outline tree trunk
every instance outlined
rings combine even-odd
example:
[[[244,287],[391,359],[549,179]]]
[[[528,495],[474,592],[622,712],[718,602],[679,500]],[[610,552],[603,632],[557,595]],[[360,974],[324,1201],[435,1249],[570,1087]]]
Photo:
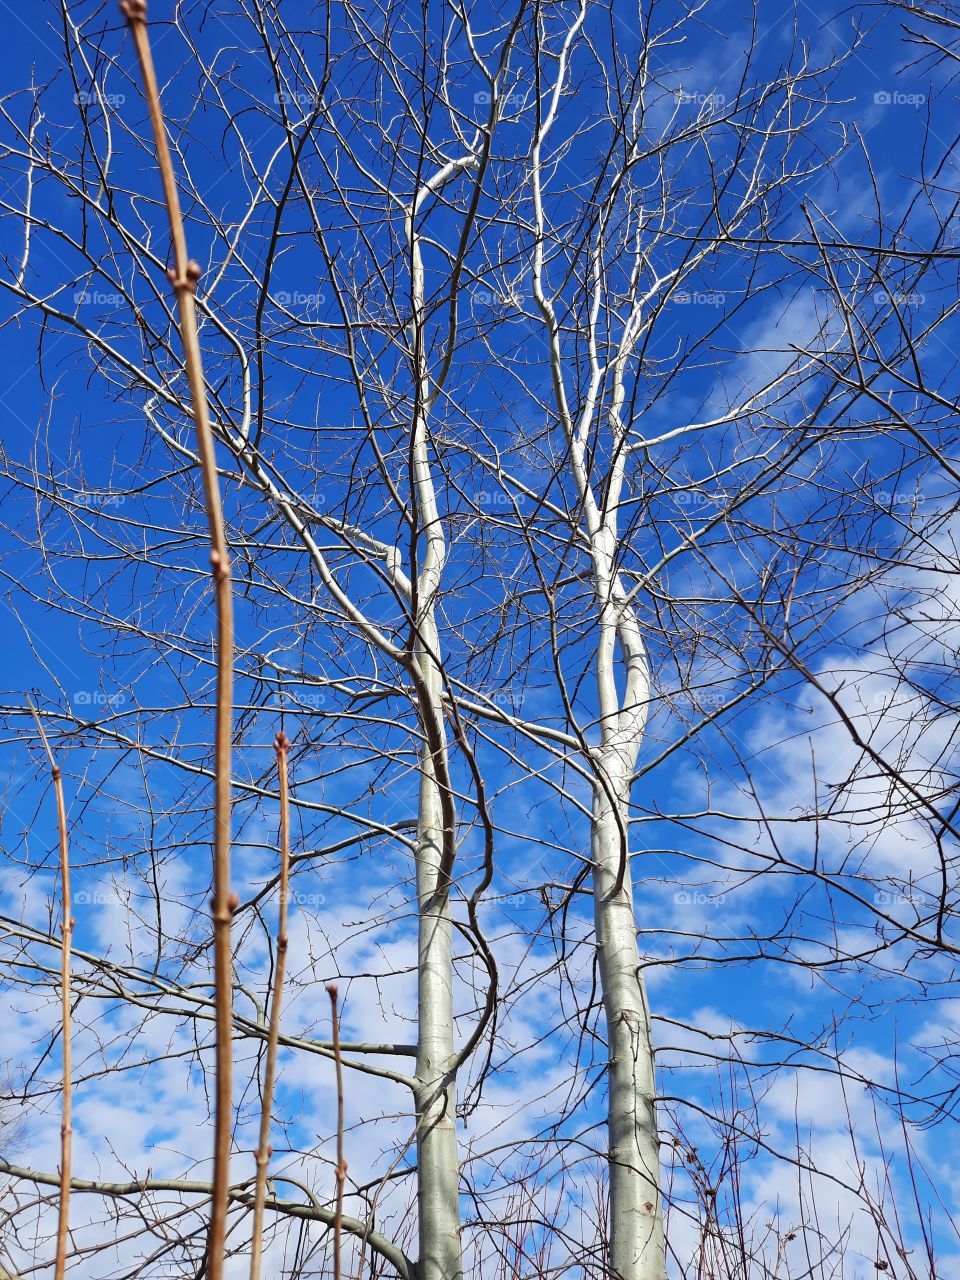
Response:
[[[430,746],[426,742],[422,753],[417,861],[417,887],[419,908],[418,987],[419,1022],[416,1100],[418,1146],[419,1280],[462,1280],[459,1199],[459,1159],[455,1124],[456,1082],[454,1074],[452,944],[449,892],[443,872],[444,824],[441,791]],[[439,674],[432,656],[420,644],[417,655],[425,678],[426,694],[434,712],[440,708]],[[434,645],[437,639],[434,626],[425,624]],[[442,733],[442,716],[435,719]]]
[[[639,965],[629,862],[620,874],[625,851],[621,832],[626,830],[625,780],[608,772],[607,781],[613,798],[599,781],[596,785],[593,811],[592,844],[595,923],[609,1052],[608,1085],[608,1146],[610,1197],[609,1269],[615,1280],[665,1280],[665,1252],[659,1166],[659,1146],[655,1106],[654,1064],[649,1007]]]

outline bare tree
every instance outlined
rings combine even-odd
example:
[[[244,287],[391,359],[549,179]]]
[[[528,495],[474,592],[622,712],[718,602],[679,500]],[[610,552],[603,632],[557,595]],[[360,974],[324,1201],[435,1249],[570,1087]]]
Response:
[[[939,1274],[917,1134],[952,1110],[951,1053],[912,1040],[906,1069],[859,1043],[869,1019],[949,993],[955,955],[954,420],[949,368],[929,349],[957,306],[949,183],[921,157],[915,179],[938,221],[887,210],[862,132],[843,104],[862,89],[864,34],[796,13],[791,28],[746,5],[721,56],[711,6],[546,3],[294,6],[247,0],[230,6],[150,6],[159,85],[144,96],[112,6],[50,3],[51,67],[2,103],[6,333],[37,355],[27,434],[2,454],[12,607],[23,623],[42,728],[70,776],[70,841],[84,911],[72,952],[75,1108],[84,1168],[71,1181],[70,1273],[79,1276],[217,1274],[220,1248],[273,1274],[525,1275],[777,1277]],[[17,690],[3,708],[11,781],[0,837],[17,895],[3,916],[5,983],[29,1014],[21,1099],[38,1123],[58,1099],[60,941],[37,907],[49,854],[30,710]],[[26,1275],[45,1266],[61,1191],[39,1145],[25,1164],[4,1158],[10,1261]],[[84,1129],[134,1074],[164,1090],[157,1117],[187,1093],[188,1131],[154,1121],[133,1156],[116,1133]],[[815,1081],[841,1110],[844,1157],[823,1155],[783,1096]],[[159,99],[170,140],[165,201],[173,209],[173,275],[185,342],[162,278],[170,256],[154,147]],[[904,297],[935,277],[946,301],[915,327]],[[217,650],[201,550],[212,540],[221,624]],[[851,215],[843,201],[874,181],[878,207]],[[203,1127],[209,1095],[220,1124],[217,1165]],[[234,911],[223,872],[232,794]],[[212,844],[218,946],[205,926]],[[194,446],[193,408],[206,402],[211,439]],[[237,630],[221,625],[230,559]],[[782,1224],[769,1205],[785,1187],[797,1220]],[[143,59],[143,6],[127,5],[138,50]],[[344,1000],[332,1036],[326,987]],[[202,264],[187,283],[185,236]],[[904,512],[907,476],[925,493]],[[873,1104],[876,1140],[859,1130]]]

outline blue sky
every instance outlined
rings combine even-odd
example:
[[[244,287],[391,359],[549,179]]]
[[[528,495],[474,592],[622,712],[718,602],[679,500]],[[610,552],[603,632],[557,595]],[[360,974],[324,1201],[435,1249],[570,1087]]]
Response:
[[[809,1131],[818,1170],[850,1178],[847,1105],[874,1175],[882,1160],[873,1107],[899,1190],[907,1186],[898,1119],[884,1104],[896,1075],[923,1083],[916,1118],[953,1082],[950,1061],[923,1075],[960,1022],[949,959],[877,944],[875,906],[897,919],[930,893],[937,866],[928,823],[892,809],[829,702],[788,670],[637,781],[633,838],[638,914],[662,1059],[667,1134],[678,1115],[703,1152],[720,1148],[703,1111],[718,1105],[718,1070],[701,1056],[723,1045],[721,1078],[754,1082],[769,1148],[785,1149]],[[868,430],[877,403],[846,399],[821,369],[767,414],[649,450],[650,480],[638,468],[626,572],[651,563],[726,499],[722,467],[741,488],[812,414],[819,394],[840,430],[820,433],[737,518],[664,577],[680,601],[671,623],[647,606],[657,707],[640,768],[746,681],[734,640],[757,662],[761,633],[716,594],[723,574],[749,595],[764,574],[785,589],[794,565],[780,525],[802,520],[807,540],[792,633],[808,666],[880,748],[932,788],[951,770],[957,611],[952,483],[905,432]],[[32,315],[5,324],[2,638],[10,709],[31,689],[42,706],[142,741],[190,766],[205,762],[210,693],[209,610],[196,484],[146,422],[143,391],[95,373],[82,339]],[[821,10],[761,7],[755,57],[743,65],[752,15],[733,2],[711,6],[654,56],[647,134],[677,133],[735,101],[741,76],[763,86],[801,59],[797,30],[818,67],[839,59],[824,108],[812,77],[794,108],[807,123],[790,152],[799,174],[770,205],[768,231],[782,239],[876,241],[879,198],[886,242],[928,248],[956,198],[951,69],[916,60],[894,11],[870,6],[826,20]],[[542,410],[550,384],[519,231],[491,220],[517,179],[511,167],[529,139],[530,67],[521,59],[498,169],[478,207],[487,231],[471,249],[463,299],[468,319],[442,424],[442,507],[452,529],[443,630],[452,671],[492,700],[541,724],[563,725],[563,709],[538,628],[517,606],[534,575],[504,490],[468,454],[499,448],[523,483],[563,508],[571,499]],[[249,487],[226,486],[239,572],[240,724],[236,881],[250,893],[275,871],[276,808],[251,790],[270,784],[278,667],[302,668],[316,684],[289,681],[286,726],[305,746],[295,761],[296,853],[413,816],[416,786],[404,700],[394,694],[355,724],[349,694],[371,675],[368,654],[317,601],[316,584],[279,541],[258,547],[263,511]],[[572,899],[566,984],[553,975],[557,942],[545,928],[540,883],[569,884],[583,862],[587,787],[572,767],[504,737],[480,746],[499,825],[496,880],[484,913],[509,990],[494,1073],[462,1136],[473,1177],[497,1185],[496,1146],[550,1126],[570,1089],[580,1098],[562,1133],[588,1133],[603,1114],[597,1047],[566,1019],[591,988],[590,899]],[[155,758],[147,765],[86,729],[60,741],[71,783],[78,947],[174,981],[203,980],[209,783]],[[791,346],[844,341],[843,323],[817,252],[808,245],[775,258],[729,247],[705,263],[656,319],[632,409],[646,439],[716,416],[787,367]],[[398,538],[400,523],[357,436],[358,409],[334,330],[337,312],[302,201],[291,201],[270,285],[266,453],[318,508],[361,513],[376,536]],[[340,977],[351,1037],[410,1039],[412,928],[409,850],[396,838],[348,848],[296,868],[289,1034],[326,1036],[325,979]],[[78,1061],[144,1064],[77,1087],[78,1169],[202,1170],[204,1098],[187,1022],[91,1001]],[[190,172],[223,224],[237,225],[257,176],[276,194],[286,179],[279,127],[276,94],[247,28],[216,6],[203,26],[191,5],[189,24],[216,61],[228,112],[218,114],[197,88],[176,33],[158,33],[155,45],[171,119],[191,118]],[[129,285],[149,323],[164,327],[160,270],[132,271],[123,244],[47,178],[36,208],[89,243],[96,274],[77,252],[39,233],[31,251],[31,286],[136,359],[142,346],[111,280]],[[7,713],[3,912],[46,932],[54,880],[50,799],[24,715]],[[167,243],[152,165],[121,128],[143,122],[130,56],[112,6],[70,5],[106,53],[95,74],[114,111],[113,174],[150,203],[120,195],[118,206],[164,258]],[[77,102],[56,31],[6,5],[3,69],[11,120],[27,121],[26,84],[53,82],[44,108],[52,145],[78,157]],[[606,132],[595,56],[580,48],[557,130],[572,139],[550,175],[549,216],[573,238]],[[367,189],[368,242],[321,199],[330,244],[360,279],[357,305],[403,315],[404,267],[397,210]],[[325,1187],[332,1075],[314,1054],[285,1053],[281,1095],[287,1172]],[[927,382],[951,397],[955,284],[949,260],[922,273],[911,257],[884,262],[889,287],[914,331],[946,314],[922,349]],[[403,1091],[379,1079],[350,1074],[351,1170],[381,1173],[410,1130]],[[672,204],[659,266],[676,264],[691,233],[717,230],[702,210],[708,152],[693,138],[671,150]],[[585,721],[593,709],[586,596],[575,584],[561,594],[565,671]],[[379,177],[393,177],[377,111],[343,110],[351,128],[310,160],[319,192],[343,142]],[[758,1221],[799,1215],[795,1170],[764,1153],[751,1166],[745,1196]],[[883,352],[896,349],[897,314],[855,255],[837,250],[830,262],[861,314],[879,317]],[[11,988],[12,1060],[32,1068],[56,1015],[45,995]],[[398,119],[398,150],[411,144],[411,123],[362,57],[337,64],[336,92]],[[403,360],[375,336],[365,351],[382,384],[375,396],[389,450],[403,448],[385,388],[402,396]],[[949,409],[881,378],[882,394],[951,453]],[[203,349],[222,407],[236,411],[242,382],[229,340],[206,324]],[[218,317],[248,329],[258,290],[234,260],[215,294]],[[949,1208],[958,1172],[939,1128],[913,1134]],[[850,594],[844,536],[892,559],[873,588]],[[370,571],[331,559],[384,626],[396,622],[396,605]],[[733,201],[746,184],[751,147],[730,175],[736,131],[714,129],[709,154]],[[190,248],[213,280],[227,253],[200,209],[187,207]],[[262,990],[270,956],[252,911],[241,928],[241,966],[252,989]],[[25,1160],[46,1171],[56,1166],[56,1114],[30,1114]],[[15,277],[24,241],[7,204],[0,225],[4,279]],[[858,1217],[849,1276],[873,1275],[871,1227]],[[248,1045],[237,1074],[244,1136],[257,1119]],[[32,467],[68,486],[70,514],[30,490]],[[458,204],[429,212],[429,235],[447,244],[463,218]],[[272,213],[258,207],[239,241],[254,262]],[[592,1188],[586,1168],[564,1194],[574,1231]],[[543,534],[542,561],[560,579],[576,558]],[[3,153],[3,202],[23,201],[17,158]],[[475,831],[463,843],[464,892],[475,882],[481,848]],[[629,59],[640,37],[617,8],[616,52]],[[703,629],[689,668],[677,661],[683,625]],[[457,103],[483,116],[480,81],[464,78]],[[849,1214],[849,1197],[814,1179],[814,1198]],[[810,866],[826,867],[862,904],[811,879]],[[504,517],[477,549],[475,511]],[[175,944],[156,950],[156,894]],[[845,1062],[847,1099],[826,1067],[835,1047]],[[291,29],[316,20],[300,1],[283,7]],[[308,66],[319,76],[324,40],[304,37]],[[733,1028],[782,1036],[739,1036],[732,1067],[723,1039]],[[655,165],[646,163],[636,200],[657,192]],[[139,628],[183,638],[156,651]],[[442,279],[442,253],[427,248],[428,280]],[[294,345],[292,316],[321,335]],[[837,966],[829,944],[866,960]],[[430,335],[439,345],[448,317],[438,308]],[[609,30],[599,13],[590,33],[598,49]],[[252,146],[243,163],[229,114]],[[577,315],[575,276],[559,292]],[[769,122],[775,102],[740,115]],[[360,190],[363,167],[338,158]],[[956,1247],[937,1209],[947,1259]],[[505,595],[511,632],[496,630]],[[611,293],[627,272],[611,260]],[[897,658],[916,688],[890,674]],[[186,441],[175,412],[162,422]],[[416,47],[396,33],[396,57]],[[398,753],[383,772],[376,752]]]

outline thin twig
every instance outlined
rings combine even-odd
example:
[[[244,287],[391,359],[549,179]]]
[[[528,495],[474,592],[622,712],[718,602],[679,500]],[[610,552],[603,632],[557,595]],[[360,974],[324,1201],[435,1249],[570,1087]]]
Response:
[[[287,929],[289,864],[290,860],[289,838],[288,765],[289,738],[281,731],[276,735],[275,746],[278,762],[280,809],[280,900],[276,950],[277,954],[274,987],[271,999],[261,1117],[256,1158],[256,1182],[250,1280],[259,1280],[261,1266],[263,1225],[266,1196],[268,1162],[272,1153],[269,1138],[279,1033],[282,994],[288,938]]]
[[[337,999],[339,990],[335,984],[330,984],[325,987],[331,1002],[332,1036],[336,1069],[337,1091],[337,1158],[336,1177],[337,1187],[334,1226],[334,1280],[341,1280],[341,1238],[343,1219],[343,1201],[347,1164],[344,1158],[344,1096]]]
[[[128,22],[137,51],[156,147],[173,242],[174,266],[167,272],[177,297],[180,330],[194,414],[211,547],[211,569],[215,585],[217,616],[217,664],[213,902],[216,1045],[215,1142],[211,1213],[207,1251],[207,1280],[222,1280],[227,1220],[232,1113],[232,978],[231,919],[239,901],[230,889],[230,844],[233,627],[230,569],[213,441],[197,329],[195,296],[201,268],[189,256],[147,28],[147,0],[121,0],[120,7]]]
[[[71,1012],[70,985],[71,976],[70,963],[73,924],[69,865],[67,824],[61,771],[53,755],[35,707],[30,700],[30,705],[49,764],[55,790],[59,841],[59,869],[62,895],[61,954],[62,1032],[63,1098],[62,1108],[59,1216],[56,1251],[55,1280],[64,1280],[66,1273],[66,1254],[69,1224],[69,1206],[72,1153]]]

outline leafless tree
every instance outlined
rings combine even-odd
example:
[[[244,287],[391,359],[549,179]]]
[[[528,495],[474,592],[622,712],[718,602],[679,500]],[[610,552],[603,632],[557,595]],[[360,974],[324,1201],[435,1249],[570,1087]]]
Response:
[[[171,156],[159,166],[134,51],[112,3],[46,4],[51,68],[2,102],[4,292],[10,345],[37,374],[16,402],[29,430],[2,452],[10,609],[23,629],[39,718],[66,781],[77,921],[72,956],[75,1125],[69,1271],[78,1277],[219,1275],[206,1109],[228,1115],[227,1024],[236,1064],[225,1274],[318,1275],[341,1268],[360,1273],[447,1280],[470,1274],[765,1278],[939,1275],[920,1133],[951,1117],[953,1048],[933,1041],[907,1069],[858,1042],[869,1020],[948,996],[955,968],[955,400],[938,342],[956,309],[955,202],[942,168],[920,156],[910,208],[888,208],[862,131],[841,108],[862,76],[862,30],[741,6],[744,30],[717,55],[719,6],[518,0],[506,8],[436,3],[152,5],[148,25]],[[40,1131],[59,1099],[61,970],[36,728],[19,686],[2,707],[11,782],[0,829],[7,869],[3,964],[11,1005],[25,1010],[19,1099]],[[22,1277],[48,1270],[61,1182],[39,1137],[24,1164],[6,1157],[5,1233]],[[783,1095],[817,1082],[842,1110],[843,1154],[822,1155]],[[233,578],[237,626],[218,663],[204,549],[210,542]],[[134,1156],[103,1112],[133,1078],[156,1092]],[[213,786],[221,871],[230,791],[236,911],[215,883],[216,949],[206,909]],[[760,1190],[784,1177],[796,1220],[781,1223]],[[194,406],[206,401],[217,457],[194,444]],[[159,176],[184,212],[172,253]],[[330,1033],[328,985],[342,992],[343,1039]],[[164,276],[172,263],[177,305],[197,314],[195,350]],[[876,191],[876,207],[848,212],[852,187]],[[184,233],[203,270],[186,289]],[[930,287],[932,314],[903,301]],[[232,984],[222,957],[232,914]],[[222,727],[232,713],[232,775]]]

